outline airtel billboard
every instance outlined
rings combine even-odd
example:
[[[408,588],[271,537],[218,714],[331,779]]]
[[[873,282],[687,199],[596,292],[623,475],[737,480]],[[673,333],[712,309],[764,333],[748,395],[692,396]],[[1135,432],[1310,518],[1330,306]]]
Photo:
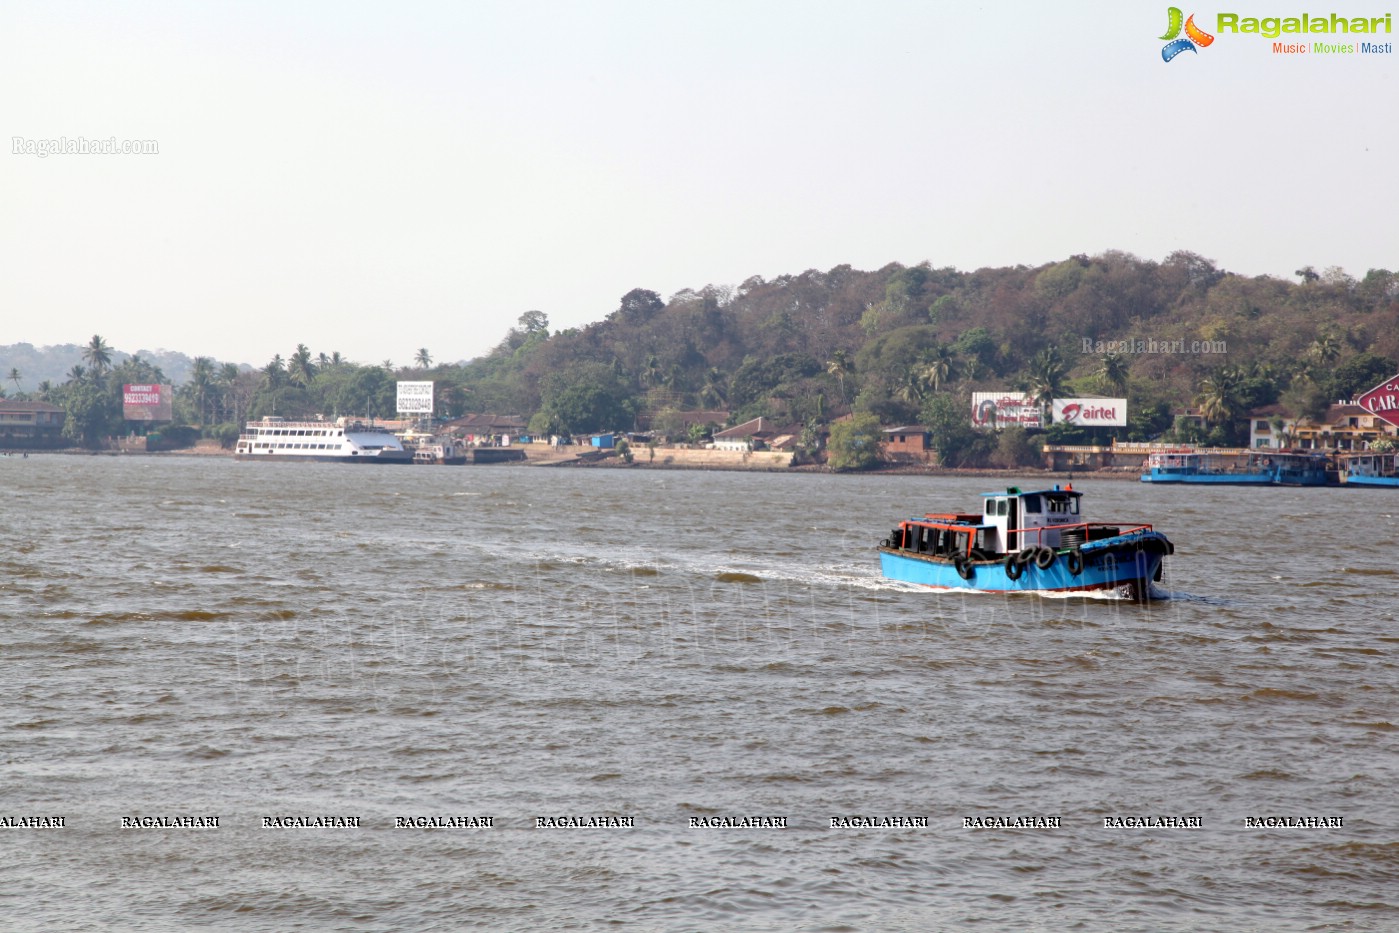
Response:
[[[1125,398],[1070,398],[1052,400],[1053,420],[1057,423],[1065,423],[1087,427],[1125,427],[1127,406]]]
[[[1356,403],[1378,417],[1399,427],[1399,373],[1362,394],[1356,401]]]

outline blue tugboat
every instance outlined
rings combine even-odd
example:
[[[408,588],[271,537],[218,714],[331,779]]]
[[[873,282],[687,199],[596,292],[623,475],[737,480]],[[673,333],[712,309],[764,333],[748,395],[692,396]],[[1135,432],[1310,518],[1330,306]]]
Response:
[[[884,577],[949,590],[959,589],[992,592],[1079,592],[1115,590],[1135,601],[1152,598],[1150,582],[1161,579],[1163,557],[1175,552],[1171,541],[1148,524],[1117,524],[1083,521],[1080,509],[1081,492],[1055,485],[1054,489],[1028,492],[1012,487],[1003,492],[985,493],[983,514],[942,513],[903,520],[878,547]]]

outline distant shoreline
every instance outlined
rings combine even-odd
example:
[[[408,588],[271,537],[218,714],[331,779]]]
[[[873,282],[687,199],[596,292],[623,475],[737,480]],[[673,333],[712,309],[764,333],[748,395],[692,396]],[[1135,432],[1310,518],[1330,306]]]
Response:
[[[1140,474],[1135,471],[1040,471],[1024,468],[1005,470],[990,468],[947,468],[910,464],[888,464],[864,470],[837,472],[816,464],[780,468],[647,462],[639,458],[627,463],[614,456],[586,460],[555,456],[531,457],[534,452],[524,447],[527,459],[517,463],[482,465],[487,466],[545,466],[617,470],[724,472],[859,476],[904,476],[930,478],[945,477],[976,477],[990,479],[1021,479],[1039,481],[1069,481],[1089,479],[1138,482]],[[207,447],[160,451],[91,450],[78,448],[14,450],[0,451],[0,457],[20,457],[27,455],[142,457],[234,457],[231,450]]]

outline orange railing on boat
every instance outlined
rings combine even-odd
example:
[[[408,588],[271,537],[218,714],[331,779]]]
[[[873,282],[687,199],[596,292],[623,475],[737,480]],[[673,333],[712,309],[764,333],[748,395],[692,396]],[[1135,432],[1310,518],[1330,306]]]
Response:
[[[988,524],[969,524],[983,518],[979,515],[965,515],[952,513],[940,514],[929,513],[923,520],[905,520],[900,522],[900,541],[896,546],[902,550],[902,540],[906,529],[914,527],[948,532],[965,536],[965,554],[970,560],[976,533],[996,526]],[[1084,544],[1091,540],[1090,528],[1095,527],[1113,528],[1117,530],[1117,536],[1153,530],[1152,524],[1145,523],[1131,525],[1102,521],[1096,521],[1029,528],[1008,529],[1008,534],[1035,535],[1035,545],[1041,545],[1044,532],[1051,530],[1061,532],[1080,528],[1084,535]],[[1022,536],[1022,547],[1028,543]]]

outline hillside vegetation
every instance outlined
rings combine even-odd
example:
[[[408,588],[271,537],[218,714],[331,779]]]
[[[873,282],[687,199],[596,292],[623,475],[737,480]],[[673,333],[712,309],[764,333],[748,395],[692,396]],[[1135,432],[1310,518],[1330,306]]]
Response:
[[[528,310],[490,353],[464,364],[434,366],[426,348],[410,366],[356,364],[299,346],[251,374],[198,357],[183,390],[182,419],[207,428],[269,413],[392,415],[394,378],[437,380],[440,415],[484,411],[524,415],[537,433],[577,433],[663,422],[668,412],[695,409],[730,411],[732,423],[763,415],[788,424],[821,425],[849,412],[871,413],[885,424],[931,424],[950,460],[994,457],[996,442],[963,431],[972,390],[1021,389],[1034,395],[1099,394],[1128,397],[1130,425],[1117,433],[1140,440],[1172,431],[1174,414],[1192,408],[1205,416],[1209,442],[1238,442],[1249,409],[1278,402],[1293,417],[1319,412],[1330,401],[1351,397],[1399,370],[1399,274],[1378,268],[1356,279],[1339,269],[1298,269],[1297,281],[1231,274],[1204,257],[1181,251],[1158,263],[1117,251],[1041,265],[963,271],[926,264],[859,271],[847,266],[680,292],[666,299],[641,287],[625,293],[616,309],[581,329],[551,330],[546,313]],[[1052,440],[1086,440],[1080,429],[1054,426]],[[71,380],[44,390],[58,400],[77,389]]]

